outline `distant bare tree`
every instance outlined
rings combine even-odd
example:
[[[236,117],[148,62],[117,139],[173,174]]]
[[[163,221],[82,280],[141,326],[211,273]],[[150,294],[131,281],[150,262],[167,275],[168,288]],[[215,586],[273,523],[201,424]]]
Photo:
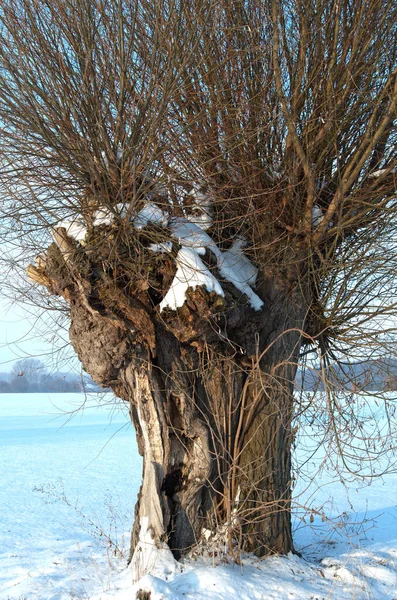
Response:
[[[10,376],[10,381],[11,391],[21,392],[26,391],[35,392],[40,391],[41,385],[47,373],[45,366],[40,360],[33,358],[26,358],[18,361],[14,364]]]
[[[336,390],[332,369],[346,359],[376,357],[392,349],[394,341],[396,248],[396,44],[397,4],[392,0],[188,0],[184,2],[151,0],[4,0],[0,9],[0,184],[3,235],[12,256],[2,271],[7,275],[39,256],[29,267],[30,287],[18,288],[26,297],[37,298],[37,282],[58,299],[70,318],[70,340],[88,374],[129,404],[145,466],[132,539],[133,562],[139,574],[150,568],[144,548],[148,540],[162,550],[168,545],[178,558],[205,537],[225,535],[230,553],[240,548],[262,554],[291,551],[291,448],[294,438],[293,416],[322,414],[327,436],[351,469],[357,418],[355,406]],[[315,354],[325,379],[333,379],[327,393],[308,402],[293,395],[297,361]],[[364,437],[364,456],[371,457],[367,444]],[[16,248],[23,248],[23,261]]]

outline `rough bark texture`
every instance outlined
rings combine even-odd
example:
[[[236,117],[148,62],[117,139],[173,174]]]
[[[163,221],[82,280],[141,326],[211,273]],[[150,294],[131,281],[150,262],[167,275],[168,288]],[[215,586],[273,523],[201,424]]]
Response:
[[[305,304],[300,291],[277,282],[276,278],[265,278],[259,291],[266,304],[262,311],[252,311],[243,300],[236,302],[231,289],[223,299],[200,288],[189,291],[187,302],[177,312],[154,309],[153,291],[169,285],[169,270],[164,256],[162,279],[154,284],[146,273],[137,273],[137,261],[133,262],[134,273],[128,273],[125,259],[105,268],[106,242],[102,243],[102,257],[80,248],[65,236],[50,247],[43,275],[48,278],[50,292],[64,295],[70,306],[70,339],[86,371],[101,385],[111,387],[120,398],[129,403],[131,418],[136,428],[139,451],[143,457],[143,475],[132,536],[131,557],[143,539],[142,522],[160,550],[167,543],[177,559],[201,540],[205,530],[207,538],[217,532],[225,538],[232,553],[234,548],[253,551],[260,555],[276,552],[286,553],[292,549],[290,513],[291,423],[293,400],[293,383],[300,346],[300,332],[305,316]],[[149,567],[143,564],[140,575]]]

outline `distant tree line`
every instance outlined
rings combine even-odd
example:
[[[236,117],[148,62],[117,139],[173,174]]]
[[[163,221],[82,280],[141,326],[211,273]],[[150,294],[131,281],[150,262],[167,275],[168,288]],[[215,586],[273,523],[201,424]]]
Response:
[[[297,390],[318,391],[324,390],[326,386],[337,387],[342,380],[345,386],[353,391],[397,391],[397,360],[389,358],[352,363],[348,363],[331,366],[326,372],[318,368],[312,368],[298,369],[294,385]],[[17,361],[9,372],[0,372],[0,393],[28,393],[41,392],[64,393],[77,393],[103,390],[86,374],[82,374],[66,372],[50,372],[41,360],[33,358],[28,358]]]
[[[354,392],[372,392],[393,391],[397,391],[397,359],[390,357],[374,359],[358,362],[341,362],[337,364],[331,364],[327,369],[313,368],[298,369],[295,381],[295,388],[299,390],[312,391],[321,391],[332,388],[338,390],[343,384],[344,389]]]
[[[92,380],[88,375],[66,372],[50,372],[46,367],[43,362],[38,359],[32,358],[26,358],[16,362],[9,373],[0,373],[0,393],[28,393],[41,392],[64,393],[76,393],[102,390]]]
[[[326,372],[317,368],[298,369],[295,381],[295,389],[309,391],[324,390],[326,386],[337,387],[342,380],[346,387],[354,391],[397,391],[397,360],[389,358],[352,363],[348,363],[331,366]],[[41,360],[34,358],[28,358],[17,361],[9,372],[0,372],[0,393],[27,393],[42,392],[63,393],[98,392],[102,390],[87,374],[82,374],[66,372],[50,372]]]

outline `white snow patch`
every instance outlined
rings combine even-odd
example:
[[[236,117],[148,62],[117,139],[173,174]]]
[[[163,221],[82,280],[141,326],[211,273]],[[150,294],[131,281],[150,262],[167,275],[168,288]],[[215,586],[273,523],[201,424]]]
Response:
[[[221,255],[222,263],[229,264],[231,268],[232,268],[240,273],[240,278],[245,281],[249,285],[255,285],[258,273],[258,269],[252,263],[244,253],[243,249],[247,242],[241,238],[237,238],[229,249]]]
[[[147,202],[140,212],[135,216],[134,221],[134,227],[139,230],[143,229],[145,227],[150,223],[159,225],[163,226],[167,226],[169,218],[168,214],[160,208],[155,204],[151,202]]]
[[[161,580],[168,578],[180,569],[178,564],[175,560],[168,546],[163,542],[159,548],[153,540],[152,530],[149,524],[149,518],[146,516],[140,516],[140,530],[139,541],[135,549],[131,562],[131,568],[133,572],[133,581],[144,581],[146,574],[150,574],[149,579],[155,576]]]
[[[121,218],[125,218],[125,216],[126,216],[130,206],[130,203],[118,203],[117,205],[116,203],[115,209],[117,213]]]
[[[119,217],[124,218],[126,215],[130,204],[119,203],[114,206],[112,210],[106,207],[103,207],[97,210],[94,214],[93,226],[107,225],[111,225],[114,221],[115,215],[119,215]]]
[[[219,296],[224,296],[223,289],[219,283],[202,261],[199,256],[197,251],[192,248],[182,247],[179,251],[176,258],[177,270],[170,288],[160,304],[160,312],[165,308],[169,308],[175,310],[183,305],[186,299],[186,293],[189,287],[194,288],[200,286],[205,286],[208,292],[215,291]]]
[[[184,218],[178,217],[170,220],[170,229],[173,236],[182,246],[194,248],[197,253],[201,254],[205,254],[206,248],[210,249],[217,258],[220,256],[221,252],[212,239],[199,225]]]
[[[244,239],[236,239],[231,248],[225,252],[221,253],[218,262],[219,271],[224,278],[232,283],[239,290],[247,296],[251,305],[254,310],[260,310],[263,306],[263,302],[250,286],[255,284],[258,270],[243,252]]]
[[[154,574],[147,574],[129,590],[130,596],[125,595],[126,589],[95,596],[92,600],[104,600],[111,597],[120,600],[135,599],[139,591],[147,592],[152,600],[230,600],[236,598],[240,600],[318,600],[328,598],[335,600],[367,600],[371,598],[390,600],[394,598],[395,585],[378,587],[367,587],[363,581],[359,582],[359,578],[349,577],[347,568],[339,576],[320,565],[313,564],[291,554],[287,556],[275,556],[260,560],[251,555],[242,555],[240,564],[235,564],[231,561],[227,564],[215,564],[209,559],[188,560],[184,561],[181,572],[172,573],[167,578]],[[390,565],[388,572],[392,575],[394,565]],[[375,591],[378,595],[370,594]],[[368,572],[368,579],[372,576]]]
[[[66,230],[66,234],[70,237],[74,239],[79,242],[83,242],[86,236],[87,232],[87,228],[85,224],[81,221],[77,220],[64,220],[55,227],[56,230],[60,228],[64,228]]]
[[[190,248],[198,258],[198,254],[204,255],[207,249],[211,251],[217,259],[218,267],[222,276],[248,297],[251,305],[255,310],[261,310],[263,302],[255,293],[250,286],[255,284],[258,270],[244,254],[243,249],[245,242],[241,237],[237,239],[229,250],[222,253],[210,236],[198,225],[184,218],[172,218],[169,225],[172,234],[182,246],[182,250]],[[170,290],[170,297],[166,296],[160,306],[160,311],[166,306],[170,308],[183,305],[182,299],[185,295],[187,287],[194,287],[198,285],[206,285],[208,291],[217,291],[220,295],[224,296],[223,288],[206,267],[200,260],[201,275],[199,277],[201,284],[192,276],[193,265],[190,258],[188,279],[178,270]],[[210,275],[211,283],[206,279],[204,284],[202,278],[204,273],[206,278]],[[189,279],[192,283],[184,289]],[[177,292],[177,300],[172,300]],[[179,284],[175,283],[178,274]],[[216,280],[216,287],[212,282]]]
[[[102,209],[97,210],[94,214],[93,226],[110,225],[112,224],[114,220],[114,216],[113,212],[109,209],[105,208],[100,208]]]
[[[150,244],[148,247],[150,250],[156,253],[160,253],[171,252],[172,248],[172,242],[168,241],[167,242],[155,243]]]

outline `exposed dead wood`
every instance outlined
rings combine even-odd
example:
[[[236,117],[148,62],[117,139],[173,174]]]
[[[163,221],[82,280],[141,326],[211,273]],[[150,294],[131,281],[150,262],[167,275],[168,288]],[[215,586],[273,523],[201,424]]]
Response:
[[[28,265],[27,270],[27,275],[30,280],[38,284],[49,288],[53,287],[53,281],[46,275],[42,269],[38,268],[33,265]]]

